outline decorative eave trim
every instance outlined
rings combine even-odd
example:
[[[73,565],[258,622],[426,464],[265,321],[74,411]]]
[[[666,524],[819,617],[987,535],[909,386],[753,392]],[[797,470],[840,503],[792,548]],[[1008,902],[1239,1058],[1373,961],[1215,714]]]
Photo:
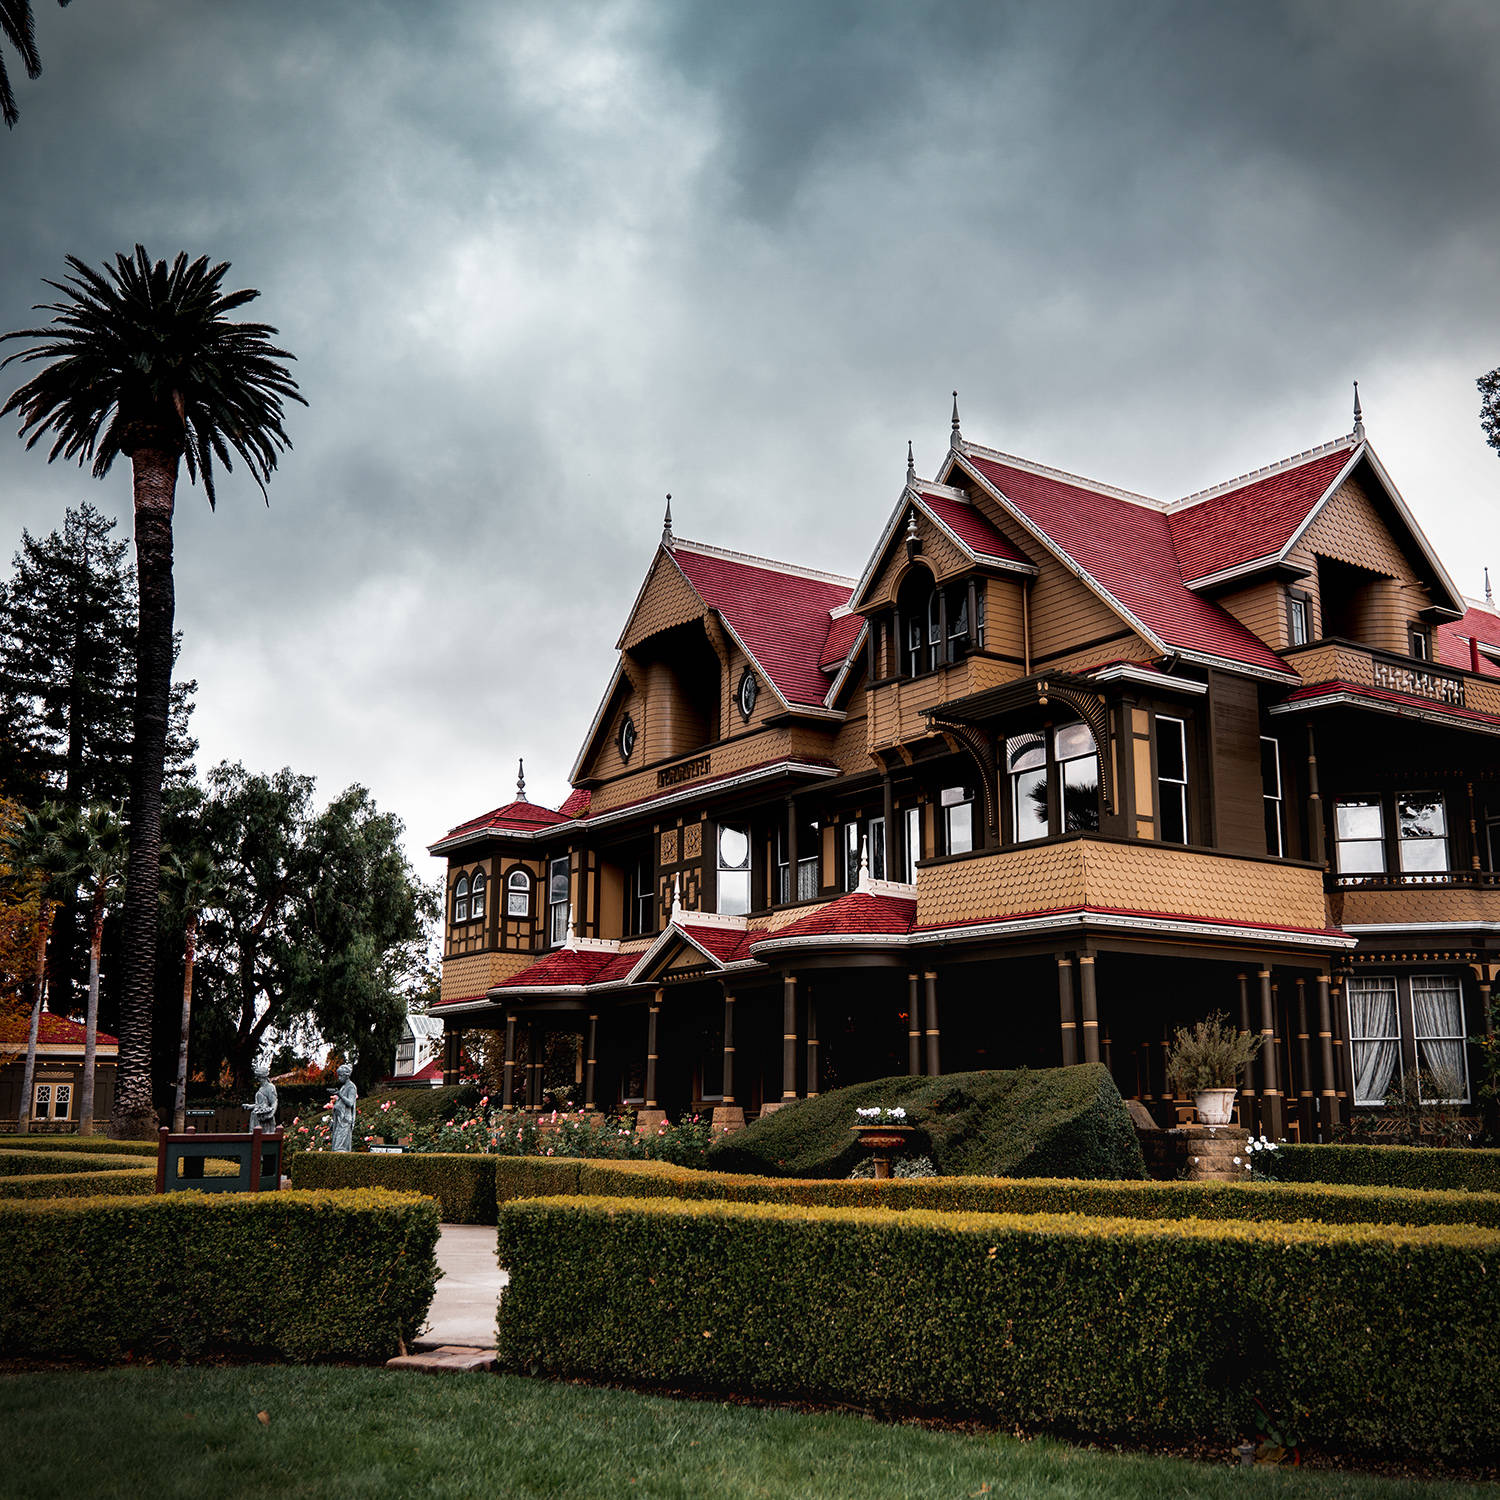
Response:
[[[847,656],[824,699],[825,705],[831,708],[838,698],[848,676],[857,663],[869,631],[869,623],[866,619],[862,624],[851,646]]]
[[[1165,654],[1174,656],[1183,661],[1213,669],[1265,681],[1295,686],[1303,680],[1291,669],[1283,671],[1242,662],[1235,659],[1187,649],[1168,647]]]
[[[917,898],[917,884],[869,878],[861,882],[853,894],[863,894],[915,902]]]
[[[1447,591],[1460,617],[1464,611],[1464,597],[1447,572],[1438,555],[1428,540],[1372,446],[1367,441],[1362,448],[1363,454],[1386,490],[1389,497],[1434,572],[1437,579]]]
[[[641,974],[664,952],[677,941],[684,941],[705,957],[716,970],[723,970],[729,966],[696,939],[689,930],[691,925],[710,926],[742,931],[748,931],[748,919],[717,914],[694,914],[693,924],[672,920],[631,969],[624,982],[631,984],[641,983]]]
[[[1343,930],[1351,934],[1374,936],[1384,934],[1470,932],[1500,933],[1500,922],[1480,920],[1458,920],[1443,922],[1343,923]]]
[[[689,552],[723,559],[764,570],[852,589],[855,580],[851,577],[706,543],[679,538],[675,542],[673,552]]]
[[[1181,499],[1169,503],[1165,508],[1169,514],[1179,513],[1203,503],[1208,500],[1246,488],[1271,476],[1304,465],[1312,460],[1343,447],[1355,448],[1360,440],[1352,432],[1269,464],[1191,493]]]
[[[1207,685],[1191,679],[1177,677],[1163,672],[1122,663],[1116,663],[1091,673],[1083,674],[1098,682],[1121,681],[1165,692],[1188,696],[1207,695]]]
[[[1327,707],[1351,706],[1374,712],[1455,728],[1467,728],[1483,734],[1500,735],[1500,721],[1493,722],[1462,715],[1446,713],[1438,706],[1429,707],[1389,701],[1339,689],[1308,697],[1272,705],[1267,710],[1268,715],[1288,715]]]
[[[82,1062],[86,1045],[81,1041],[77,1043],[66,1043],[38,1044],[36,1048],[36,1056],[75,1057]],[[96,1058],[115,1058],[118,1054],[118,1043],[113,1044],[97,1044],[96,1049]],[[23,1042],[7,1044],[7,1051],[11,1045],[16,1047],[18,1056],[24,1054],[25,1046]]]
[[[1330,931],[1240,925],[1185,918],[1168,918],[1083,907],[1064,912],[913,931],[909,936],[913,946],[925,946],[969,939],[1088,926],[1122,930],[1229,939],[1246,942],[1272,942],[1284,945],[1347,950],[1356,946],[1356,939]]]
[[[840,933],[802,934],[785,937],[772,936],[751,943],[751,952],[758,957],[762,954],[809,948],[902,948],[907,946],[910,939],[908,933]]]

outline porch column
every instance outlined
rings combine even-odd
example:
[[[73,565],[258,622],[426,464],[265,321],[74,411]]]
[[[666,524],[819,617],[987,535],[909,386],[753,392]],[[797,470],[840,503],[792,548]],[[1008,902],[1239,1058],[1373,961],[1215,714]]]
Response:
[[[1241,1068],[1240,1095],[1241,1103],[1240,1122],[1241,1128],[1252,1129],[1255,1125],[1256,1090],[1255,1085],[1255,1066],[1253,1058]],[[1248,974],[1241,972],[1237,977],[1239,1004],[1239,1031],[1248,1034],[1252,1032]]]
[[[1080,954],[1078,958],[1079,968],[1079,982],[1082,1016],[1083,1062],[1088,1063],[1099,1063],[1100,1057],[1095,965],[1095,954]]]
[[[1491,1012],[1491,1001],[1492,985],[1490,981],[1481,977],[1478,982],[1478,990],[1480,1002],[1483,1033],[1486,1038],[1492,1037],[1494,1033],[1494,1022]]]
[[[922,1029],[920,1013],[920,975],[911,972],[908,976],[908,1075],[920,1076],[922,1072],[922,1054],[921,1045]]]
[[[1319,789],[1314,729],[1310,720],[1307,725],[1308,824],[1309,859],[1316,864],[1327,865],[1323,809]]]
[[[515,1016],[511,1014],[506,1016],[505,1031],[502,1094],[502,1107],[506,1112],[514,1108],[514,1081],[516,1050],[516,1034],[517,1024]]]
[[[795,975],[787,974],[783,980],[783,1080],[782,1103],[793,1102],[798,1097],[796,1092],[797,1046],[798,1040],[796,1022],[797,981]]]
[[[1064,954],[1057,957],[1062,1066],[1074,1066],[1078,1061],[1078,1031],[1074,996],[1072,955]]]
[[[1284,1132],[1284,1118],[1275,1047],[1274,1002],[1270,969],[1261,969],[1259,973],[1262,1047],[1263,1114],[1261,1124],[1262,1130],[1274,1140],[1280,1139]]]
[[[533,1110],[540,1110],[542,1097],[542,1029],[534,1024],[528,1024],[527,1031],[528,1068],[527,1089],[527,1104]]]
[[[1333,1012],[1333,1045],[1340,1118],[1346,1122],[1353,1119],[1352,1111],[1355,1097],[1352,1069],[1352,1048],[1348,1043],[1347,1031],[1348,1017],[1344,987],[1345,976],[1339,976],[1332,983]]]
[[[597,1013],[590,1013],[588,1017],[585,1057],[584,1092],[584,1111],[593,1111],[595,1107],[597,1060],[597,1029],[598,1017]]]
[[[1299,1141],[1305,1143],[1313,1140],[1315,1129],[1314,1091],[1312,1085],[1311,1056],[1308,1011],[1305,979],[1299,978],[1295,981],[1296,998]]]
[[[940,1038],[937,995],[937,976],[935,972],[925,972],[924,977],[925,999],[926,1068],[929,1076],[941,1075],[940,1056]]]
[[[722,1088],[724,1105],[731,1106],[735,1105],[734,1088],[734,996],[726,984],[723,988],[723,1079]]]
[[[1318,977],[1318,1017],[1321,1070],[1321,1135],[1326,1142],[1330,1137],[1332,1128],[1340,1124],[1340,1115],[1332,1036],[1332,1018],[1329,977],[1325,974]]]
[[[778,900],[788,903],[795,902],[798,898],[799,885],[798,880],[798,830],[795,803],[790,795],[786,800],[786,840],[788,880],[788,888],[784,896],[778,892]]]
[[[452,1086],[459,1082],[461,1043],[461,1032],[456,1028],[446,1028],[444,1032],[443,1045],[443,1081],[445,1086]]]
[[[658,1052],[658,1017],[664,994],[662,988],[656,988],[648,1008],[647,1051],[644,1091],[645,1095],[644,1109],[652,1110],[659,1108],[656,1095]]]
[[[815,987],[809,984],[805,989],[806,1025],[806,1098],[817,1097],[819,1090],[819,1044],[817,1032],[816,996]]]

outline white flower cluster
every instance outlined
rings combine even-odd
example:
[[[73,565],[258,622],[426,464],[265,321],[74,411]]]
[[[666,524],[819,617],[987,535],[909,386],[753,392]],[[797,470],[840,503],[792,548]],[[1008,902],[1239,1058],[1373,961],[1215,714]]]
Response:
[[[1245,1149],[1247,1154],[1244,1164],[1247,1170],[1253,1170],[1255,1154],[1275,1153],[1279,1151],[1279,1143],[1270,1139],[1263,1134],[1259,1137],[1252,1137],[1247,1141]],[[1240,1158],[1236,1158],[1237,1164]]]
[[[856,1114],[859,1119],[878,1122],[897,1121],[905,1121],[907,1112],[901,1107],[895,1107],[891,1108],[876,1106],[865,1108],[856,1108]]]

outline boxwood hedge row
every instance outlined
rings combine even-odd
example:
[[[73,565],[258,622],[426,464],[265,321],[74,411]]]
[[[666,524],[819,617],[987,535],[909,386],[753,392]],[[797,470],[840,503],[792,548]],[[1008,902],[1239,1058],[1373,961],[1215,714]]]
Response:
[[[87,1153],[80,1151],[52,1151],[30,1150],[13,1151],[0,1146],[0,1177],[90,1171],[118,1170],[135,1164],[134,1158],[118,1153]]]
[[[28,1150],[48,1152],[77,1151],[87,1154],[134,1154],[155,1157],[158,1149],[156,1140],[116,1140],[100,1135],[85,1136],[43,1133],[35,1135],[0,1134],[0,1151]]]
[[[850,1403],[887,1411],[939,1412],[1090,1436],[1236,1436],[1250,1429],[1255,1397],[1317,1445],[1478,1460],[1500,1453],[1500,1389],[1491,1376],[1500,1352],[1500,1233],[1480,1228],[1224,1224],[757,1205],[553,1198],[503,1204],[498,1251],[512,1278],[497,1317],[501,1365],[565,1376]]]
[[[439,1213],[443,1222],[493,1224],[496,1220],[496,1181],[493,1157],[475,1154],[418,1153],[394,1155],[367,1153],[299,1152],[289,1161],[293,1188],[330,1189],[380,1187],[400,1191],[421,1193],[438,1200]]]
[[[220,1354],[300,1360],[387,1358],[414,1337],[425,1318],[435,1287],[438,1222],[435,1205],[415,1195],[368,1191],[343,1193],[289,1192],[241,1196],[185,1192],[156,1196],[0,1202],[0,1263],[25,1272],[0,1279],[0,1355],[110,1362],[126,1357],[170,1357]]]
[[[45,1173],[33,1175],[0,1176],[0,1199],[105,1196],[145,1196],[155,1191],[155,1169],[153,1165],[123,1166],[116,1157],[116,1164],[112,1170],[89,1170],[73,1173]]]
[[[1276,1153],[1268,1153],[1257,1162],[1257,1169],[1277,1181],[1316,1182],[1389,1187],[1500,1192],[1500,1150],[1350,1144],[1283,1145]]]

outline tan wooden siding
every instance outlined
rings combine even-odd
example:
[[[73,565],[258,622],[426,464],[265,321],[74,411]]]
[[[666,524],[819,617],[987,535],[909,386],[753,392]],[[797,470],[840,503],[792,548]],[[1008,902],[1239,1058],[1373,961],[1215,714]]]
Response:
[[[1209,754],[1212,766],[1213,840],[1215,847],[1230,853],[1266,854],[1261,763],[1259,693],[1255,682],[1223,672],[1209,673]]]
[[[487,953],[443,960],[440,993],[440,998],[446,1001],[485,993],[488,989],[520,972],[536,960],[531,953]]]
[[[494,905],[496,886],[493,876],[494,861],[491,856],[464,861],[461,851],[447,871],[445,895],[446,905],[444,917],[445,933],[444,955],[458,955],[480,952],[491,946],[491,935],[494,929]],[[476,871],[482,871],[485,877],[485,915],[482,920],[453,923],[453,892],[460,876],[472,877]]]
[[[1154,648],[1133,632],[1126,632],[1119,637],[1078,651],[1067,653],[1044,663],[1034,663],[1033,672],[1066,672],[1077,671],[1116,660],[1134,661],[1149,660],[1156,655]]]
[[[1500,888],[1413,888],[1392,890],[1350,891],[1331,894],[1329,899],[1332,915],[1342,924],[1386,924],[1456,922],[1500,923]],[[1424,934],[1421,941],[1430,943],[1438,940],[1431,934]]]
[[[1025,655],[1025,641],[1023,607],[1024,582],[991,577],[985,581],[985,649],[1021,662]]]
[[[944,702],[1021,678],[1021,666],[984,656],[972,656],[914,679],[901,679],[876,686],[869,693],[867,749],[869,753],[929,737],[932,733],[922,712]]]
[[[644,755],[649,716],[645,697],[622,682],[601,723],[600,739],[593,756],[581,768],[580,779],[609,778],[624,774],[629,768],[619,751],[619,734],[622,723],[627,714],[632,718],[636,731],[636,745],[630,764],[639,765]]]
[[[630,650],[651,636],[678,625],[701,618],[705,611],[703,602],[670,559],[659,551],[648,574],[647,584],[619,642],[623,649]]]
[[[1270,580],[1219,598],[1218,602],[1231,614],[1274,650],[1284,649],[1288,644],[1286,591],[1284,585]]]
[[[768,761],[779,759],[793,751],[792,736],[786,727],[764,730],[696,751],[680,759],[691,762],[707,757],[710,768],[691,779],[708,781]],[[621,777],[594,791],[590,812],[595,814],[669,790],[679,790],[678,786],[664,788],[659,785],[659,772],[667,767],[653,766]],[[826,747],[818,753],[828,754]]]
[[[922,544],[919,561],[913,562],[908,559],[905,548],[906,527],[904,521],[893,536],[888,548],[888,555],[867,592],[865,609],[888,607],[894,604],[898,592],[912,568],[924,568],[940,582],[973,570],[974,565],[962,551],[923,514],[919,513],[917,532]]]

